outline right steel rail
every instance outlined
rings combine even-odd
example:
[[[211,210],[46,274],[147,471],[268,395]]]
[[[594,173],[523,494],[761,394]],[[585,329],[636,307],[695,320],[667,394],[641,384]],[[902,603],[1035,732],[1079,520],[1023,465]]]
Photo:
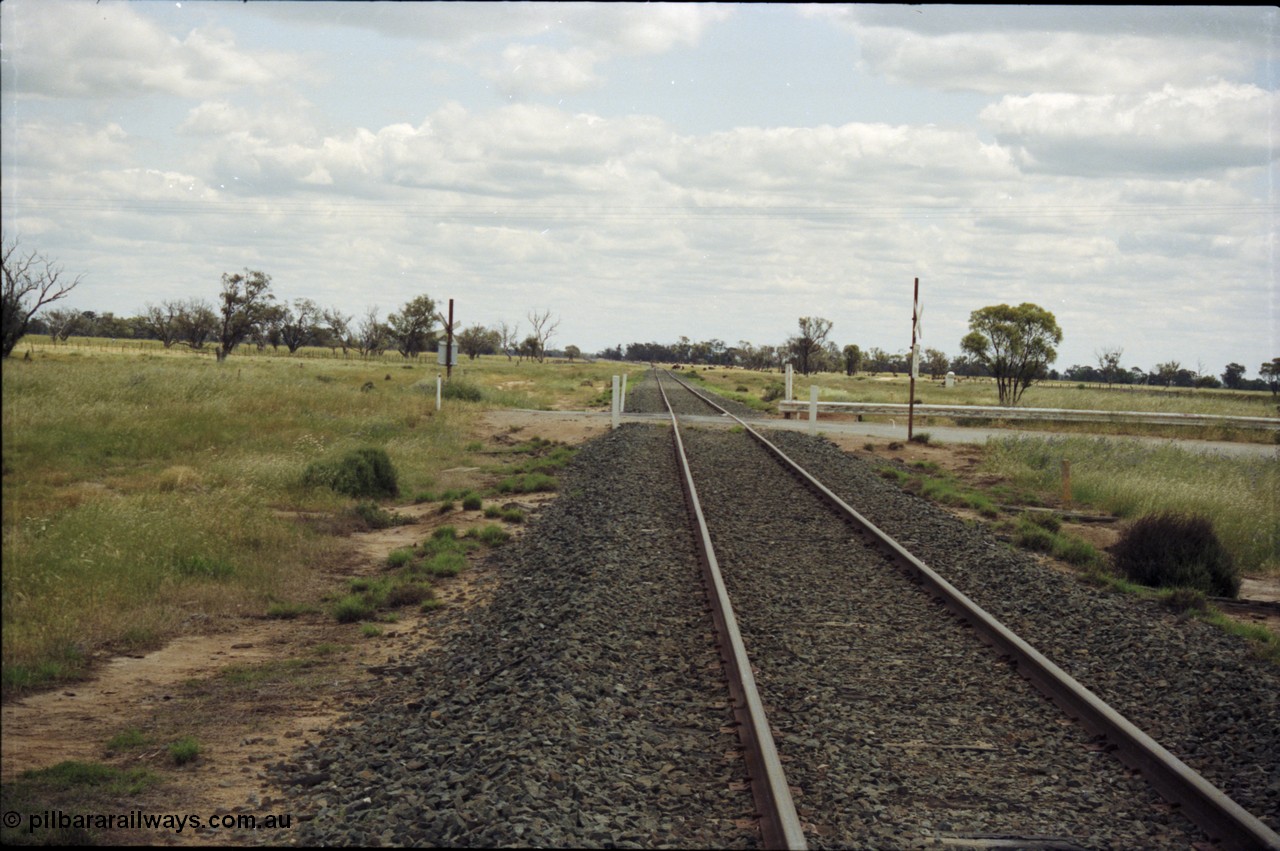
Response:
[[[904,569],[913,574],[952,610],[974,627],[982,638],[999,652],[1009,657],[1020,673],[1090,731],[1111,741],[1123,763],[1141,772],[1156,791],[1178,807],[1213,840],[1230,849],[1280,849],[1280,836],[1222,792],[996,619],[836,495],[751,426],[673,375],[669,377],[743,427],[746,433],[771,452],[791,472]]]

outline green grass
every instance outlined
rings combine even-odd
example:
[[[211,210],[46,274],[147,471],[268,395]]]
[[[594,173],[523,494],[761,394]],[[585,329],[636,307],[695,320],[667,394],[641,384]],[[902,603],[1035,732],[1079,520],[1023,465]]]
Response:
[[[1066,438],[1008,438],[989,442],[982,469],[1008,477],[1014,486],[1049,494],[1060,493],[1060,462],[1064,457],[1071,460],[1073,499],[1078,503],[1129,518],[1170,510],[1200,515],[1210,520],[1216,533],[1244,575],[1280,575],[1280,528],[1276,523],[1276,509],[1280,495],[1280,461],[1276,457],[1236,458],[1123,439],[1070,437]]]
[[[558,486],[557,481],[552,477],[544,473],[536,472],[534,473],[525,473],[503,479],[496,487],[497,493],[508,494],[517,494],[552,491],[556,490]]]
[[[136,728],[129,728],[108,740],[105,747],[109,752],[133,750],[149,746],[153,742],[152,738]]]
[[[76,339],[55,347],[37,339],[21,343],[35,353],[32,362],[13,357],[3,361],[3,613],[3,686],[5,696],[81,677],[93,650],[148,650],[192,629],[191,610],[216,619],[262,614],[281,600],[318,603],[322,592],[312,581],[317,565],[337,558],[344,546],[337,536],[386,522],[377,504],[351,510],[351,498],[305,483],[305,471],[365,448],[384,451],[396,470],[399,492],[413,494],[476,486],[457,470],[484,449],[473,434],[481,411],[500,406],[582,409],[616,371],[639,376],[642,365],[512,362],[492,356],[459,364],[453,378],[481,388],[481,402],[452,398],[435,411],[433,359],[407,363],[395,353],[379,359],[335,358],[325,349],[302,349],[294,357],[241,347],[221,366],[210,356],[141,341],[118,345]],[[331,524],[298,521],[298,512],[340,518]],[[550,467],[562,461],[552,447],[537,464]],[[537,480],[519,479],[514,485],[525,488]],[[430,395],[416,385],[431,383]]]
[[[77,761],[65,761],[43,769],[28,771],[0,787],[0,808],[5,812],[5,824],[0,830],[0,844],[7,846],[19,845],[74,846],[101,844],[111,838],[99,830],[57,825],[55,813],[81,814],[125,812],[140,796],[161,783],[160,776],[145,768],[124,769],[100,763]],[[14,825],[9,824],[10,813],[19,819]]]
[[[190,763],[196,760],[200,754],[202,749],[198,741],[193,736],[185,736],[167,746],[167,753],[174,764],[180,766]]]

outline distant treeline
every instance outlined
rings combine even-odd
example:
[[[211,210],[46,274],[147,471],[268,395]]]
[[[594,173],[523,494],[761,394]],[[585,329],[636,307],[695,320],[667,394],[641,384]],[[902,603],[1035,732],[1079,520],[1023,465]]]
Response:
[[[1140,385],[1191,388],[1224,388],[1280,392],[1280,363],[1274,361],[1260,365],[1261,378],[1245,379],[1246,367],[1232,362],[1221,375],[1196,372],[1176,362],[1161,363],[1149,370],[1137,366],[1124,368],[1113,362],[1096,365],[1075,364],[1063,370],[1048,369],[1042,377],[1046,379],[1110,385]],[[798,368],[797,337],[781,345],[755,345],[746,340],[730,346],[718,338],[696,342],[682,336],[675,343],[635,342],[604,349],[597,356],[605,359],[737,367],[760,371],[783,371],[789,362]],[[33,318],[28,333],[64,340],[69,335],[115,339],[156,340],[154,318],[146,316],[119,317],[110,312],[76,311],[53,312]],[[825,341],[807,354],[808,372],[823,372],[907,374],[910,370],[909,351],[890,352],[874,346],[864,350],[852,344],[841,347]],[[951,357],[938,349],[926,348],[921,353],[921,375],[937,379],[952,371],[956,376],[985,377],[990,375],[986,366],[965,355]],[[494,329],[467,329],[477,336],[474,354],[522,353],[513,339],[504,346],[503,335]],[[318,327],[311,345],[337,345],[323,327]],[[471,354],[468,338],[462,337],[463,354]],[[567,354],[577,357],[577,348],[570,346]],[[555,356],[565,353],[548,349],[544,353]]]
[[[1244,365],[1231,363],[1220,376],[1193,371],[1176,362],[1163,363],[1148,371],[1140,367],[1125,368],[1105,361],[1102,365],[1073,365],[1063,370],[1048,369],[1042,377],[1049,380],[1109,385],[1136,385],[1188,388],[1226,388],[1239,390],[1280,391],[1280,364],[1276,361],[1262,364],[1259,371],[1263,378],[1246,379]],[[788,363],[798,366],[794,339],[783,345],[755,345],[743,340],[732,346],[717,338],[696,343],[682,336],[677,343],[637,342],[605,349],[597,354],[602,358],[629,361],[735,367],[761,371],[783,371]],[[861,351],[855,344],[838,347],[835,343],[825,343],[809,360],[809,372],[823,372],[907,374],[910,370],[910,353],[905,351],[891,353],[875,346]],[[920,375],[938,379],[948,372],[967,377],[988,377],[990,373],[986,366],[965,355],[950,357],[940,350],[927,348],[921,352]]]

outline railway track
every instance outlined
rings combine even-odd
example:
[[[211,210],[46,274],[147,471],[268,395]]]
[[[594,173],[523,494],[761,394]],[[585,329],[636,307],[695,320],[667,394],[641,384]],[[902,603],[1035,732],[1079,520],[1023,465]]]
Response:
[[[457,626],[436,647],[381,667],[344,724],[267,770],[302,826],[290,835],[257,839],[298,844],[502,847],[841,847],[1204,848],[1207,836],[1111,755],[1112,742],[1073,723],[1020,677],[1021,665],[975,641],[975,629],[940,605],[870,540],[827,511],[810,489],[767,457],[742,423],[732,428],[680,428],[688,459],[677,460],[671,428],[630,424],[584,446],[562,479],[561,496],[542,511],[519,541],[500,551],[484,575],[501,586],[487,606],[439,613]],[[1147,666],[1181,690],[1175,670],[1199,665],[1197,651],[1222,679],[1199,682],[1214,691],[1163,732],[1280,824],[1279,676],[1198,631],[1165,670],[1147,645],[1133,645]],[[722,662],[729,643],[715,635],[697,584],[701,538],[710,541],[748,658],[737,665],[756,679],[756,698],[728,696]],[[1044,641],[1083,667],[1135,630],[1104,601],[1090,601],[1088,637],[1067,614],[1074,590],[1052,591],[1064,635]],[[770,435],[849,500],[847,458],[802,435]],[[1009,566],[986,607],[1012,594],[1028,609],[999,612],[1021,632],[1044,621],[1047,609]],[[922,503],[911,503],[894,534],[913,550],[956,533]],[[960,571],[975,574],[959,555],[1004,566],[1005,552],[988,539],[943,544]],[[706,534],[690,535],[680,477],[691,472],[707,524]],[[628,410],[657,410],[656,383],[646,380],[628,393]],[[774,753],[745,760],[739,733],[773,741]],[[679,390],[671,400],[680,412],[705,412],[705,403]],[[1206,724],[1204,705],[1240,705]],[[753,701],[765,714],[753,722],[744,707]],[[775,790],[761,795],[761,779],[772,773]],[[790,798],[794,815],[769,813]],[[1166,644],[1182,629],[1154,630]],[[1242,844],[1223,834],[1222,847]]]
[[[995,835],[971,829],[984,823],[974,810],[1016,808],[1033,829],[1007,841],[1040,847],[1073,847],[1088,831],[1035,832],[1036,809],[1065,812],[1086,826],[1106,795],[1133,802],[1124,818],[1169,823],[1168,812],[1153,800],[1152,787],[1223,848],[1280,848],[1277,835],[887,536],[741,419],[737,425],[759,446],[757,464],[723,463],[723,440],[701,435],[680,436],[681,428],[666,387],[677,388],[686,414],[707,406],[728,417],[733,414],[670,375],[657,386],[672,420],[676,453],[686,477],[686,496],[707,571],[709,596],[727,609],[717,614],[730,675],[745,669],[747,678],[734,688],[748,751],[753,752],[752,775],[765,843],[771,847],[807,847],[787,780],[795,784],[810,837],[844,848],[871,834],[900,775],[914,773],[911,790],[896,801],[926,833],[939,823],[956,839],[979,844]],[[777,494],[776,516],[791,516],[793,533],[819,558],[807,561],[783,541],[753,537],[754,531],[778,526],[740,511],[735,495],[762,485]],[[1087,730],[1057,728],[1058,737],[1043,736],[1061,719],[1041,704],[1028,704],[1013,667]],[[868,671],[858,663],[864,647],[877,643],[898,648],[893,668]],[[1125,764],[1139,769],[1151,788],[1143,788],[1109,755],[1113,750]],[[756,600],[782,596],[788,603],[756,615]],[[977,651],[972,632],[1000,652],[1000,663]],[[758,692],[745,647],[752,646],[762,685]],[[1071,769],[1040,783],[1047,762]],[[724,571],[711,541],[727,541]],[[729,598],[749,601],[739,616],[729,609]],[[848,525],[833,531],[828,508]],[[956,820],[969,820],[967,837],[954,830]],[[786,754],[792,769],[784,775],[778,753]],[[782,733],[781,746],[767,733],[771,725]],[[1125,803],[1109,803],[1109,812],[1124,811]],[[1171,840],[1167,833],[1140,841]],[[968,665],[980,675],[956,673]],[[698,480],[709,508],[699,502]],[[774,706],[766,720],[764,701]]]

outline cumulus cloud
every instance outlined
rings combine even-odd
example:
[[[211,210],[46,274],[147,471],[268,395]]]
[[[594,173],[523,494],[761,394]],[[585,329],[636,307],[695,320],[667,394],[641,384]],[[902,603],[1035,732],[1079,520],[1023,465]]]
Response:
[[[218,29],[193,29],[179,40],[127,3],[90,4],[57,0],[7,0],[2,18],[6,65],[1,83],[5,92],[24,96],[89,98],[111,96],[138,96],[157,93],[203,98],[247,86],[263,86],[282,77],[299,74],[302,66],[289,54],[240,50],[229,33]]]
[[[1189,16],[1176,9],[1008,7],[975,16],[971,8],[854,6],[827,12],[857,35],[863,68],[899,83],[943,90],[997,94],[1051,91],[1089,94],[1202,84],[1208,79],[1238,79],[1253,72],[1253,50],[1241,50],[1242,42],[1253,43],[1258,50],[1275,52],[1265,33],[1275,31],[1275,9],[1222,9]]]
[[[1016,157],[1023,169],[1071,174],[1119,175],[1141,173],[1187,174],[1233,168],[1264,166],[1276,157],[1271,138],[1271,116],[1280,113],[1280,95],[1253,86],[1224,83],[1187,89],[1167,85],[1157,91],[1134,94],[1083,95],[1060,93],[1041,93],[1023,97],[1009,96],[983,110],[980,116],[1001,142],[1014,148]]]
[[[48,120],[34,120],[18,124],[14,129],[12,137],[5,140],[6,165],[19,165],[26,168],[78,172],[91,168],[101,168],[130,162],[135,153],[128,135],[118,123],[112,122],[94,128],[80,122],[69,124]]]

